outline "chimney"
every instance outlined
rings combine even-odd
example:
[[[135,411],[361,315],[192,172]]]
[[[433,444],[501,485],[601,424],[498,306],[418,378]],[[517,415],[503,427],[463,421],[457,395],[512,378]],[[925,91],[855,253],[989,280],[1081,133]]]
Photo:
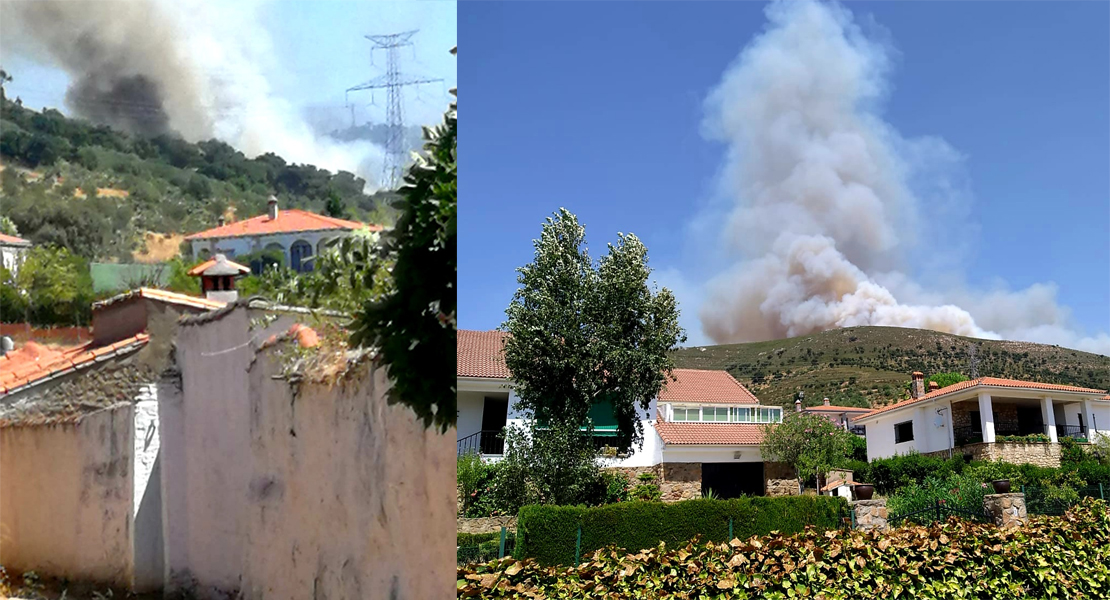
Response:
[[[226,221],[225,217],[221,215],[218,219],[218,226],[224,226],[226,222]]]
[[[830,400],[826,397],[825,399],[824,397],[823,404],[825,406],[830,406]]]
[[[278,216],[278,201],[275,195],[271,195],[268,199],[268,214],[270,220],[276,220]]]
[[[796,412],[801,412],[802,410],[802,400],[798,398],[795,402],[795,406]]]
[[[925,393],[924,377],[923,373],[919,371],[912,372],[912,379],[910,392],[911,398],[916,399],[922,397]]]
[[[930,381],[928,385],[928,392],[932,392],[936,390],[940,388],[938,383],[934,381]]]
[[[2,336],[0,339],[0,356],[3,356],[10,352],[14,350],[14,343],[11,337],[7,336]]]

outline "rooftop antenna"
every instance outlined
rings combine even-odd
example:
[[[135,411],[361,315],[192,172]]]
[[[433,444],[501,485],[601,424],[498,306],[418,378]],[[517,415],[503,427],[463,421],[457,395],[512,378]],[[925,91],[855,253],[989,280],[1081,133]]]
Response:
[[[443,81],[442,79],[411,76],[402,73],[399,68],[399,50],[404,47],[413,45],[411,39],[419,30],[412,30],[393,34],[363,36],[372,42],[371,61],[373,65],[374,50],[385,50],[387,55],[387,67],[386,74],[347,89],[346,92],[365,90],[386,89],[388,94],[387,109],[387,130],[386,155],[383,169],[382,186],[394,191],[400,186],[405,160],[404,135],[404,120],[402,95],[403,87]]]

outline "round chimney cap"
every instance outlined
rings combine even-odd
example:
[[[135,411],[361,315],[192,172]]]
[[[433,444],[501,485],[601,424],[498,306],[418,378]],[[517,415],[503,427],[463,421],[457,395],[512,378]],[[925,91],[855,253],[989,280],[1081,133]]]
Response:
[[[268,203],[277,203],[278,201],[276,195],[271,194],[268,198]]]

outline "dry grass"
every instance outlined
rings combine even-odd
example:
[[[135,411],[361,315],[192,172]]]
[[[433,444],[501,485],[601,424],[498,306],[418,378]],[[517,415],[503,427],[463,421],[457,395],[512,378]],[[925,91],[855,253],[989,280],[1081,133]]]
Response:
[[[133,254],[133,260],[140,263],[161,263],[178,257],[180,253],[180,246],[184,239],[184,234],[168,234],[153,232],[145,232],[143,240],[143,249]]]

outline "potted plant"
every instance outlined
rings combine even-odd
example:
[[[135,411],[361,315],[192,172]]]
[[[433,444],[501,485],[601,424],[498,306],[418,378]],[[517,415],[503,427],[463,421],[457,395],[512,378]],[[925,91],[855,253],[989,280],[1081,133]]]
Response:
[[[874,492],[874,486],[869,484],[858,484],[852,487],[857,500],[871,500]]]
[[[991,482],[993,488],[996,494],[1002,494],[1009,493],[1011,489],[1010,481],[1007,479],[999,479]]]

